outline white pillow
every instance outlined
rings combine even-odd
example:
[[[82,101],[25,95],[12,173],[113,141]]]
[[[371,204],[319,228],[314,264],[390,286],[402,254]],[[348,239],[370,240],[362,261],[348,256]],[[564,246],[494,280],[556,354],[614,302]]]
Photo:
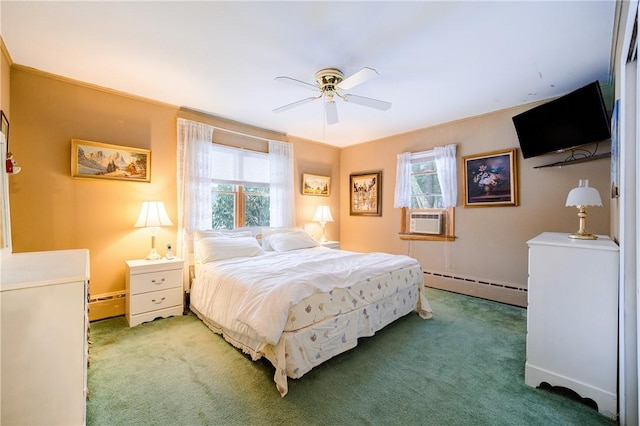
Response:
[[[277,234],[294,232],[301,231],[301,229],[295,228],[287,228],[284,227],[280,228],[263,228],[261,233],[262,241],[262,246],[264,250],[273,250],[270,244],[270,240],[272,236]]]
[[[307,233],[303,231],[296,231],[294,232],[280,233],[272,235],[269,242],[270,246],[277,252],[281,252],[306,248],[316,247],[320,244]]]
[[[216,237],[202,238],[197,241],[198,251],[200,258],[200,263],[205,263],[238,257],[251,257],[264,255],[264,252],[254,237],[236,237],[230,238],[225,236],[223,237]]]
[[[230,230],[226,230],[221,229],[217,230],[205,230],[195,231],[194,235],[194,239],[197,239],[213,237],[252,237],[253,233],[249,230],[236,230],[234,229]]]
[[[202,258],[199,241],[204,238],[221,237],[235,238],[238,237],[252,237],[253,235],[250,230],[243,230],[233,229],[229,230],[225,229],[217,229],[215,230],[203,230],[195,231],[193,235],[193,245],[194,257],[195,263],[203,263]]]

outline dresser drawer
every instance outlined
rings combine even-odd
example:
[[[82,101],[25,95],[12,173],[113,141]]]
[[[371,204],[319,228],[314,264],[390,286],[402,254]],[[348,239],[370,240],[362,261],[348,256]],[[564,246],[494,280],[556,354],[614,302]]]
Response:
[[[131,297],[131,314],[137,314],[166,308],[178,305],[182,306],[182,299],[183,295],[181,286],[169,289],[135,295]]]
[[[131,295],[133,295],[178,287],[182,288],[182,269],[170,270],[130,275],[130,289]]]

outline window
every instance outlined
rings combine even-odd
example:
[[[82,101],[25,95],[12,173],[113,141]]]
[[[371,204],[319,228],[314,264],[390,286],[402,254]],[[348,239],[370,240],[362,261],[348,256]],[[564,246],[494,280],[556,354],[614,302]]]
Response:
[[[420,153],[420,155],[411,155],[411,209],[443,209],[441,188],[438,179],[435,158],[432,150],[428,152]]]
[[[212,179],[212,229],[230,229],[248,226],[269,226],[270,222],[269,173],[269,161],[268,154],[247,150],[226,147],[214,144],[214,175]]]
[[[212,202],[212,229],[232,229],[237,227],[250,226],[269,226],[269,210],[270,202],[268,185],[234,185],[222,183],[213,183],[212,188],[213,193]]]
[[[398,156],[398,173],[396,193],[396,207],[402,207],[402,218],[400,234],[400,239],[425,240],[449,240],[454,239],[453,221],[454,217],[454,207],[447,207],[443,197],[443,192],[439,176],[435,150],[412,153],[406,153]],[[405,185],[406,194],[402,197],[402,185]],[[416,219],[420,220],[420,223],[415,223]],[[400,194],[402,201],[397,198]],[[442,176],[442,169],[439,174]]]

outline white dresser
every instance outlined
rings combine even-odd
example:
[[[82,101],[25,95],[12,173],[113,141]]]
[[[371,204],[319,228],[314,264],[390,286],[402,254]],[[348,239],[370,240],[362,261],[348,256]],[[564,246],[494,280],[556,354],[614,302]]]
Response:
[[[566,233],[544,233],[529,241],[529,259],[527,337],[525,379],[527,385],[537,387],[542,383],[571,389],[583,398],[589,398],[596,402],[599,412],[613,419],[617,419],[617,352],[618,330],[618,276],[619,254],[618,246],[609,237],[601,236],[596,240],[571,240]]]
[[[80,425],[86,423],[87,365],[88,348],[87,335],[88,322],[87,309],[87,289],[89,278],[89,250],[69,250],[11,254],[7,249],[3,249],[0,261],[1,356],[0,361],[1,392],[0,397],[0,424],[7,425],[23,424],[34,425]]]
[[[127,299],[125,310],[126,318],[130,327],[159,318],[183,314],[183,302],[184,298],[183,283],[183,260],[179,258],[174,259],[146,260],[126,260],[127,269],[126,278]]]

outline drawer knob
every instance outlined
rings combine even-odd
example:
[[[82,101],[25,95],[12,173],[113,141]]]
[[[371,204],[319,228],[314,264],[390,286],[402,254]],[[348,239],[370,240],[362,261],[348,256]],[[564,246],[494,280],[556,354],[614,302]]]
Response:
[[[163,282],[164,284],[165,278],[160,279],[162,280],[157,281],[154,279],[151,280],[152,283],[157,285],[161,285]]]
[[[152,299],[152,302],[156,304],[160,304],[163,303],[166,298],[167,297],[162,297],[162,299],[158,301],[155,300],[157,299]]]

